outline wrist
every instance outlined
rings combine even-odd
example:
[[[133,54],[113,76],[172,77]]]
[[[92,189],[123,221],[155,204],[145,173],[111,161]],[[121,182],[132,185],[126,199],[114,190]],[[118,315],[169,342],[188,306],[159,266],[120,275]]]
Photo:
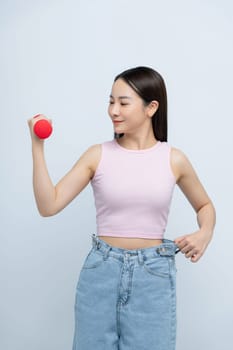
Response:
[[[42,147],[44,144],[44,139],[41,139],[36,136],[33,136],[32,139],[32,146],[38,147]]]
[[[43,152],[44,148],[44,140],[38,138],[37,140],[36,137],[32,139],[32,152]]]
[[[201,234],[205,235],[205,236],[210,238],[212,237],[214,232],[213,229],[208,228],[204,227],[201,227],[200,230]]]

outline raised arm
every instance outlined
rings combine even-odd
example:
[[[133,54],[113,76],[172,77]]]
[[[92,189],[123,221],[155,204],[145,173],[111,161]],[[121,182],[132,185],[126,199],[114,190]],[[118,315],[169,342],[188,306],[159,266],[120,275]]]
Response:
[[[177,179],[177,184],[185,195],[197,214],[197,221],[199,226],[199,230],[193,233],[178,237],[175,240],[182,252],[187,258],[191,258],[191,262],[197,262],[203,254],[212,238],[216,220],[216,214],[215,209],[211,200],[206,192],[188,158],[183,152],[175,148],[172,148],[171,157],[171,164],[175,175]]]
[[[100,150],[100,145],[94,145],[90,147],[85,151],[67,174],[54,186],[49,175],[44,154],[44,141],[36,137],[32,131],[35,120],[29,118],[28,123],[31,132],[32,144],[33,170],[33,189],[38,210],[41,216],[45,217],[55,215],[68,205],[88,184],[94,173],[94,169]],[[44,116],[40,116],[48,120],[50,120]]]

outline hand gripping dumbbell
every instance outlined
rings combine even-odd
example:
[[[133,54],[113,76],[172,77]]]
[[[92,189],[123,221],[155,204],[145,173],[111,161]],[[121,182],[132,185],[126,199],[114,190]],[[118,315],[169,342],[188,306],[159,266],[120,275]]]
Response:
[[[49,120],[43,119],[39,119],[34,125],[33,130],[36,135],[41,139],[45,139],[49,137],[51,134],[53,130],[52,125],[47,121]],[[40,116],[40,114],[37,115],[32,118],[36,118]]]

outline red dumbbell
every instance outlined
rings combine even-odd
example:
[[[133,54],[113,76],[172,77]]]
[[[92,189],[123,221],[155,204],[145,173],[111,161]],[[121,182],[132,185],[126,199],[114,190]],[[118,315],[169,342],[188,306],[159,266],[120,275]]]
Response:
[[[39,119],[34,125],[33,130],[36,135],[41,139],[45,139],[49,137],[51,134],[53,130],[52,125],[45,119]],[[35,116],[32,118],[36,118],[40,116],[42,114],[39,114]]]

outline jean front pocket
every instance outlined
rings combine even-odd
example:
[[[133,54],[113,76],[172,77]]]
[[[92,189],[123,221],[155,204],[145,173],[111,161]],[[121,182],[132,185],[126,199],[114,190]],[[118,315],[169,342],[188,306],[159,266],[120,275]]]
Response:
[[[152,275],[163,277],[169,277],[170,275],[170,265],[167,257],[163,256],[165,257],[156,257],[150,258],[145,260],[143,266],[146,271]]]
[[[93,269],[101,265],[104,259],[103,260],[103,255],[97,250],[94,248],[92,248],[85,259],[84,263],[83,264],[82,269]]]

